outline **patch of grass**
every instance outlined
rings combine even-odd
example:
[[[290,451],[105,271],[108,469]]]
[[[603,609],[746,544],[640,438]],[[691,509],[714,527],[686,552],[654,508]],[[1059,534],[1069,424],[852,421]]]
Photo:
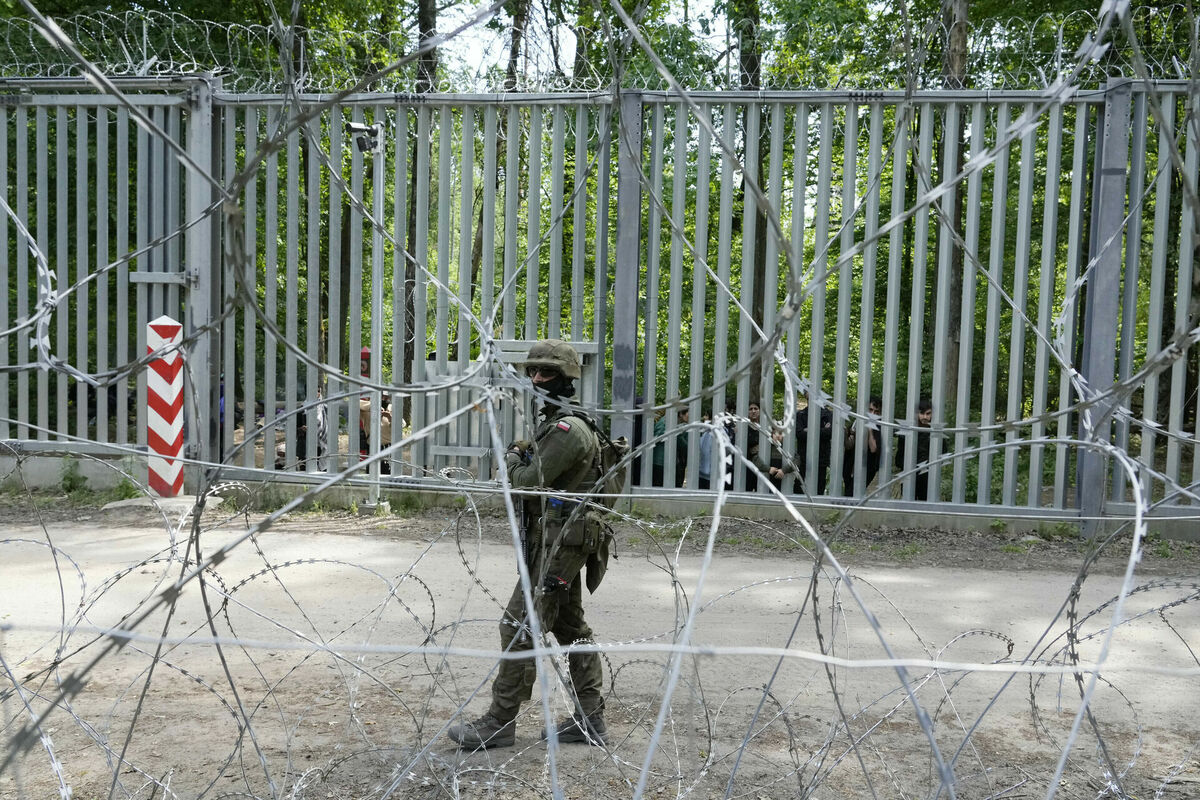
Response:
[[[994,519],[989,525],[990,530],[995,533],[1001,533],[1006,531],[1008,527],[1008,523],[1002,519]]]
[[[141,496],[140,490],[127,478],[122,478],[122,480],[107,493],[111,497],[111,501],[134,499]]]
[[[1078,535],[1078,527],[1073,523],[1064,521],[1040,526],[1037,533],[1038,537],[1047,541],[1057,541],[1076,538]]]
[[[395,505],[397,512],[414,513],[421,510],[422,505],[417,494],[412,492],[401,492],[395,498]]]
[[[1006,553],[1019,554],[1023,554],[1028,552],[1030,548],[1029,543],[1010,543],[1001,546],[1000,550]]]
[[[918,555],[923,552],[923,547],[918,543],[914,542],[910,542],[899,548],[896,553],[896,557],[903,559],[910,559]]]
[[[73,458],[68,457],[63,459],[60,475],[60,481],[63,492],[70,496],[85,490],[87,486],[87,478],[83,476],[79,462]]]

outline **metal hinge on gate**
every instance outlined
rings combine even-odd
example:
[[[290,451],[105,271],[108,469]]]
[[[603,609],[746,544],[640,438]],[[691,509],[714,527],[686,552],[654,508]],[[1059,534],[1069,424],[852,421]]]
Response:
[[[184,286],[194,286],[198,279],[198,273],[192,270],[176,272],[137,272],[129,273],[128,279],[132,283],[157,284],[170,284]]]

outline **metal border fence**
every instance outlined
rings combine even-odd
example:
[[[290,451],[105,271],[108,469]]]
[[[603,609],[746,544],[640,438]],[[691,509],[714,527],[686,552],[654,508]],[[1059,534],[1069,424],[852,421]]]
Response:
[[[289,476],[339,471],[380,446],[377,409],[384,386],[396,386],[395,409],[413,431],[433,428],[382,466],[385,481],[418,481],[456,469],[487,473],[485,420],[467,409],[502,376],[477,370],[499,341],[515,359],[521,342],[551,335],[589,344],[585,395],[610,415],[612,429],[650,442],[658,425],[664,489],[652,489],[653,447],[641,459],[635,481],[647,492],[696,491],[699,434],[679,421],[729,409],[744,417],[752,400],[777,424],[790,414],[810,433],[803,453],[790,435],[778,446],[810,476],[824,464],[819,429],[828,422],[829,496],[870,496],[869,504],[906,506],[915,499],[916,446],[894,461],[898,437],[912,437],[919,398],[933,401],[928,483],[941,508],[980,510],[1123,508],[1131,489],[1107,456],[1074,441],[1108,440],[1142,461],[1142,489],[1160,506],[1181,506],[1198,464],[1195,349],[1168,363],[1162,351],[1185,341],[1194,267],[1193,208],[1199,144],[1185,124],[1195,100],[1185,83],[1115,81],[1095,92],[771,92],[465,95],[272,96],[227,93],[208,79],[129,82],[131,108],[68,81],[23,81],[0,105],[0,150],[9,212],[0,219],[0,270],[11,290],[1,307],[0,437],[139,445],[144,439],[143,323],[161,313],[181,315],[190,333],[189,439],[195,456],[273,473],[277,446]],[[844,443],[872,425],[885,432],[877,484],[841,486],[843,461],[863,457]],[[771,451],[771,425],[734,433],[743,450]],[[375,410],[370,441],[359,442],[360,399],[366,394]],[[373,351],[372,373],[359,377],[352,356],[364,345]],[[200,171],[241,189],[227,200]],[[261,449],[236,446],[259,428]],[[872,394],[882,399],[879,420],[866,413]],[[736,467],[732,488],[746,490],[746,470]],[[527,411],[508,403],[509,424]],[[143,113],[166,138],[138,122]],[[1177,142],[1182,162],[1166,157]]]

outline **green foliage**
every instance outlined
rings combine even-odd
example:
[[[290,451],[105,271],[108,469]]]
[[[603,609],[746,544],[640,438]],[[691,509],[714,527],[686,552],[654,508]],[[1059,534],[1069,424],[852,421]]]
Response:
[[[134,499],[142,496],[141,491],[136,487],[134,483],[127,478],[122,478],[113,488],[110,493],[113,500],[123,500]]]
[[[79,461],[71,457],[63,458],[60,474],[60,484],[64,492],[69,496],[86,490],[87,484],[87,479],[82,473]]]

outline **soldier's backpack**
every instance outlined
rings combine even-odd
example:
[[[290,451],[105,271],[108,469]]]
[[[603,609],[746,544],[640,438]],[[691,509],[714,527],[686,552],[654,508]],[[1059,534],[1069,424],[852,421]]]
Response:
[[[596,435],[599,442],[599,448],[596,466],[601,479],[599,490],[602,494],[595,498],[597,502],[610,509],[614,507],[619,496],[625,492],[629,471],[629,462],[627,458],[630,448],[627,438],[623,435],[614,440],[591,418],[584,416],[589,426]]]

